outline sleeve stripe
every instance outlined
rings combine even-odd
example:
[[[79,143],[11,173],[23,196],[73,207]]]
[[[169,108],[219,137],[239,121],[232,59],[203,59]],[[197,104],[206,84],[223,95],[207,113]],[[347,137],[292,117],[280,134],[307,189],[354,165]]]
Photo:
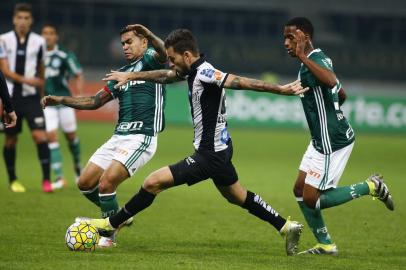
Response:
[[[220,88],[223,88],[229,74],[230,73],[227,73],[224,78],[220,86]]]

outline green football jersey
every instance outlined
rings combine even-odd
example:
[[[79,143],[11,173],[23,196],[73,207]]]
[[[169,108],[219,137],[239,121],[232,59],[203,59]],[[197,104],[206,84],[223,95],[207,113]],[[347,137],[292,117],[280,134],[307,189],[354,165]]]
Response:
[[[303,87],[309,87],[309,91],[300,96],[305,114],[312,138],[312,144],[318,152],[325,154],[329,154],[350,144],[355,140],[353,129],[345,117],[339,105],[338,91],[342,88],[340,83],[337,79],[337,83],[332,89],[322,85],[303,63],[298,73]],[[324,54],[320,49],[314,49],[308,56],[308,58],[324,68],[328,69],[334,72],[331,59]]]
[[[153,136],[162,131],[165,125],[164,118],[164,110],[166,99],[166,93],[165,88],[162,84],[146,81],[131,81],[117,89],[113,88],[117,81],[109,81],[105,87],[105,90],[110,92],[114,98],[117,98],[119,102],[119,117],[118,122],[115,128],[115,134],[123,135],[132,134],[143,134]],[[127,65],[118,70],[123,72],[145,71],[163,69],[165,66],[157,61],[154,57],[155,52],[152,48],[148,48],[142,58]]]
[[[45,93],[46,95],[67,96],[71,96],[71,92],[68,86],[68,81],[70,76],[80,74],[82,73],[82,69],[75,55],[71,52],[65,50],[56,45],[53,51],[46,51],[45,64]]]

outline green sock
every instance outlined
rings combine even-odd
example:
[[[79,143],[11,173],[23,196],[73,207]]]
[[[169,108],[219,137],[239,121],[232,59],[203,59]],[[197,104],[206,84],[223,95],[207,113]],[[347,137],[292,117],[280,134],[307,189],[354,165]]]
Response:
[[[318,242],[318,243],[325,244],[332,244],[331,238],[328,232],[321,214],[321,211],[318,209],[314,209],[310,208],[302,201],[298,201],[299,206],[305,218],[307,223],[311,229]]]
[[[320,201],[319,208],[323,209],[343,204],[347,202],[365,195],[367,195],[371,192],[368,185],[365,181],[360,183],[349,186],[339,187],[323,192],[320,197]]]
[[[80,165],[80,145],[79,138],[77,137],[71,142],[69,142],[69,148],[72,155],[74,164],[76,165]]]
[[[62,177],[62,157],[59,144],[58,142],[51,142],[53,143],[49,143],[49,147],[51,156],[51,167],[54,173],[57,178]]]
[[[102,213],[102,218],[110,217],[111,216],[117,213],[119,209],[119,207],[118,203],[116,199],[116,192],[109,194],[99,194],[100,200],[100,206]]]
[[[96,205],[100,207],[99,190],[97,185],[94,189],[86,191],[80,190],[81,193],[89,200]]]

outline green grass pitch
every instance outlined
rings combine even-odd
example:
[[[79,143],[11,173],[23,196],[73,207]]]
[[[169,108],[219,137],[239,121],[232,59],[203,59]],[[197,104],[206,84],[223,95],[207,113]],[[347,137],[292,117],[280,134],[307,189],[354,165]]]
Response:
[[[341,206],[323,211],[330,232],[340,251],[338,258],[306,256],[289,258],[285,254],[283,241],[272,227],[250,215],[244,210],[229,204],[220,195],[210,180],[191,187],[182,186],[160,194],[152,206],[137,216],[133,226],[122,230],[118,236],[118,246],[112,249],[97,250],[93,253],[70,252],[64,244],[65,232],[76,216],[99,217],[99,211],[80,194],[74,184],[71,158],[66,143],[62,143],[65,173],[69,181],[68,189],[46,195],[41,191],[39,166],[34,145],[27,131],[20,138],[17,151],[17,175],[28,190],[25,194],[15,194],[9,191],[4,163],[0,165],[1,186],[0,191],[0,269],[219,269],[405,269],[406,261],[405,193],[406,136],[358,134],[355,148],[339,185],[345,185],[361,181],[374,172],[382,172],[392,192],[396,206],[395,212],[387,211],[383,204],[368,197],[362,198]],[[230,127],[234,145],[234,162],[243,186],[259,194],[283,215],[304,222],[292,192],[292,187],[297,174],[298,166],[310,138],[307,131],[251,130]],[[193,132],[191,127],[170,126],[160,135],[158,150],[152,161],[130,180],[119,187],[117,196],[122,205],[137,191],[144,178],[153,170],[175,162],[192,153],[192,138]],[[84,164],[92,153],[111,135],[114,124],[81,122],[78,129],[82,145],[82,158]],[[309,230],[305,227],[299,250],[311,247],[316,242]],[[4,140],[0,135],[1,146]]]

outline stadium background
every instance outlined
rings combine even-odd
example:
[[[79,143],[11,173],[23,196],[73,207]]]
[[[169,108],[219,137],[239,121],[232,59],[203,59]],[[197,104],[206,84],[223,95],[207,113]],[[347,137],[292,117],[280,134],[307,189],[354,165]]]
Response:
[[[184,187],[162,194],[154,208],[142,214],[136,224],[119,238],[119,248],[112,250],[99,250],[94,255],[69,253],[63,243],[63,232],[76,215],[98,216],[98,211],[78,194],[73,182],[72,165],[66,143],[62,140],[65,172],[70,184],[66,190],[50,195],[42,194],[39,179],[40,173],[33,144],[27,132],[21,135],[17,156],[17,173],[29,191],[25,194],[13,194],[8,191],[4,163],[0,167],[1,188],[0,229],[0,269],[67,269],[86,267],[109,269],[195,269],[271,269],[298,269],[315,269],[321,266],[325,269],[404,269],[406,247],[402,241],[406,236],[403,227],[406,220],[403,173],[406,149],[406,5],[403,0],[372,1],[326,1],[206,0],[86,0],[82,1],[32,0],[34,11],[34,31],[38,32],[45,22],[57,24],[60,34],[60,43],[76,53],[83,66],[87,85],[85,94],[92,94],[104,84],[100,80],[107,71],[120,67],[124,63],[119,42],[119,30],[129,23],[142,23],[163,39],[172,29],[183,27],[191,29],[198,38],[201,50],[216,67],[224,71],[253,76],[276,82],[284,83],[295,79],[299,63],[287,55],[283,47],[282,29],[285,22],[292,16],[307,16],[314,22],[316,32],[314,43],[332,58],[336,72],[349,97],[344,109],[349,117],[357,134],[357,143],[341,183],[345,185],[363,179],[378,169],[388,178],[397,206],[396,212],[389,213],[376,202],[362,199],[326,212],[324,217],[341,251],[340,259],[320,258],[314,260],[284,257],[282,241],[264,225],[242,214],[241,210],[225,204],[209,182],[190,188]],[[304,221],[291,192],[298,165],[309,139],[300,103],[297,98],[252,93],[227,91],[229,121],[235,147],[234,162],[244,185],[258,192],[285,215]],[[160,136],[158,151],[154,159],[131,180],[119,187],[119,203],[125,203],[138,188],[143,178],[155,169],[179,160],[192,151],[192,133],[185,84],[168,85],[167,128]],[[79,112],[79,133],[82,143],[82,158],[84,162],[111,134],[116,116],[116,103],[110,102],[105,108],[90,112]],[[12,10],[16,1],[2,0],[0,6],[0,33],[12,29]],[[302,239],[301,250],[315,243],[307,228]]]

